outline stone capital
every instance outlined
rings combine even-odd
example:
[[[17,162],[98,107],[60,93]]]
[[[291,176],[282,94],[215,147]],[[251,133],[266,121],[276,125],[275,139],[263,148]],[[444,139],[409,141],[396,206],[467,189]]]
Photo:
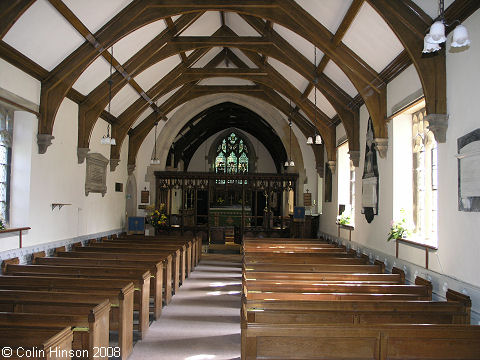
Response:
[[[383,159],[386,158],[388,147],[388,138],[375,138],[374,141],[373,141],[380,157],[381,158]]]
[[[354,167],[359,167],[360,153],[360,151],[356,150],[350,150],[349,153],[350,159],[352,162]]]
[[[449,114],[428,114],[425,119],[429,124],[428,129],[434,133],[435,138],[438,143],[446,143],[446,133],[448,128],[448,124]]]
[[[89,148],[77,148],[77,154],[78,164],[82,164],[84,162],[87,155],[90,150]]]
[[[52,140],[54,139],[54,136],[49,134],[37,134],[37,141],[39,154],[43,154],[46,153],[47,148],[52,144]]]
[[[328,162],[328,166],[330,169],[332,174],[334,174],[336,169],[336,161],[331,160],[329,161]]]
[[[120,161],[120,159],[110,159],[110,171],[113,172],[114,172]]]

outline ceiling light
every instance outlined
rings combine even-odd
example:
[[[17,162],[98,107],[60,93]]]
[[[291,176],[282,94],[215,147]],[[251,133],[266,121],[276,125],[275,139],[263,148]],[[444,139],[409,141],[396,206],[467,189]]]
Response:
[[[113,45],[111,49],[110,68],[110,74],[109,79],[106,81],[109,85],[109,95],[108,110],[109,115],[110,113],[111,107],[112,91],[112,87],[113,79],[112,81],[113,69]],[[100,142],[104,145],[116,145],[116,140],[112,137],[110,137],[110,123],[108,123],[107,126],[107,134],[103,136]]]
[[[293,109],[292,107],[291,100],[290,101],[290,105],[289,124],[289,134],[290,152],[290,161],[288,158],[284,165],[286,167],[294,167],[295,165],[291,155],[292,149],[292,121],[291,121]]]
[[[464,26],[460,24],[454,29],[451,46],[454,47],[461,47],[470,45],[470,41],[469,39],[468,32],[465,26]]]
[[[457,19],[450,25],[445,23],[444,0],[439,0],[439,15],[437,19],[430,27],[429,32],[424,38],[424,44],[423,53],[430,53],[438,51],[442,48],[438,45],[446,41],[445,32],[445,27],[452,26],[454,22],[460,24],[454,29],[451,46],[455,48],[464,47],[470,45],[470,41],[468,36],[468,32],[465,26],[461,25]]]
[[[151,160],[151,164],[154,165],[158,165],[160,164],[160,160],[157,157],[157,135],[158,117],[158,112],[156,108],[155,111],[155,121],[154,126],[155,124],[154,141],[154,156]]]
[[[314,75],[314,82],[313,80],[314,86],[314,116],[315,138],[315,144],[318,145],[322,144],[322,140],[320,135],[317,132],[316,118],[317,112],[317,94],[316,96],[318,79],[317,77],[316,70],[317,63],[316,59],[316,46],[314,46],[314,68],[315,66]],[[313,145],[314,144],[313,137],[309,136],[306,143],[309,145]]]

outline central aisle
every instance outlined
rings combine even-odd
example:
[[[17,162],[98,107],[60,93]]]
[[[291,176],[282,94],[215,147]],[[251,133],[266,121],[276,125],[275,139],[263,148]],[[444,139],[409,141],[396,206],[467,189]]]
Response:
[[[178,292],[174,295],[170,304],[163,308],[162,315],[159,320],[152,323],[144,340],[138,341],[134,346],[133,352],[128,360],[223,360],[240,359],[240,308],[241,276],[241,255],[203,254],[200,263],[185,281]]]

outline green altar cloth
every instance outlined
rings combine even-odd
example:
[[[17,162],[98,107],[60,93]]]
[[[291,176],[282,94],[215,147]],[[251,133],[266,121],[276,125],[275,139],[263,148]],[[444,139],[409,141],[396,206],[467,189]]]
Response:
[[[242,206],[234,207],[222,207],[210,208],[209,225],[214,227],[223,226],[236,226],[240,227],[241,223],[242,215]],[[251,213],[251,209],[248,207],[244,207],[244,225],[247,226],[250,220]]]

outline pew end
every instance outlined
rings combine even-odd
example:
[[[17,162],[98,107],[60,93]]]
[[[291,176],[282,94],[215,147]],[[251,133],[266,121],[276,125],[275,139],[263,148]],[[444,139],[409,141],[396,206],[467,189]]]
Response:
[[[403,270],[396,267],[393,267],[392,270],[392,274],[399,274],[401,278],[402,284],[405,284],[405,272]]]
[[[7,270],[8,265],[11,264],[17,265],[20,264],[19,258],[17,257],[9,259],[7,259],[2,261],[1,266],[2,273],[5,274]]]
[[[430,301],[432,297],[433,287],[431,282],[419,276],[418,275],[415,279],[415,285],[421,285],[426,287],[430,298]]]
[[[471,320],[471,310],[472,302],[470,297],[466,295],[451,289],[447,289],[446,296],[447,301],[452,301],[461,303],[465,308],[466,314],[465,324],[469,324]]]
[[[32,260],[31,258],[32,264],[36,264],[36,260],[39,258],[45,258],[46,256],[46,255],[45,251],[42,251],[34,253],[32,255]]]

